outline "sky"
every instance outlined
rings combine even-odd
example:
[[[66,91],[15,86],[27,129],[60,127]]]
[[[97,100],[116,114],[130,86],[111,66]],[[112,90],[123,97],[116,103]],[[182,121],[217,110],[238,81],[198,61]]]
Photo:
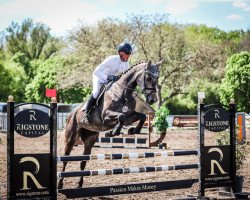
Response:
[[[158,13],[163,14],[168,14],[170,23],[189,24],[204,24],[210,27],[215,27],[225,31],[229,31],[242,29],[245,31],[249,29],[250,31],[250,0],[0,0],[0,32],[5,30],[12,22],[20,23],[25,19],[30,18],[34,20],[34,22],[41,22],[49,26],[53,35],[64,36],[71,30],[77,27],[81,22],[93,24],[102,19],[108,17],[117,18],[124,21],[131,14],[154,14]]]

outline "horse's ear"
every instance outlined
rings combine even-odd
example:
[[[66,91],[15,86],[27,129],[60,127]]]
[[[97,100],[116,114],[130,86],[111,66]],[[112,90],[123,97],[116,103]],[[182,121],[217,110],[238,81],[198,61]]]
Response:
[[[152,62],[150,61],[152,60],[150,60],[147,65],[147,69],[148,68],[150,67]]]

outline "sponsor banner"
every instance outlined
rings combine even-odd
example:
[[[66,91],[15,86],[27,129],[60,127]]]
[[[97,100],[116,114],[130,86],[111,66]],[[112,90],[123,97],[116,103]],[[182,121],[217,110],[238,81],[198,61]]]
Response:
[[[178,116],[174,116],[173,121],[173,126],[176,127],[197,127],[198,125],[198,119],[197,115],[180,115]]]

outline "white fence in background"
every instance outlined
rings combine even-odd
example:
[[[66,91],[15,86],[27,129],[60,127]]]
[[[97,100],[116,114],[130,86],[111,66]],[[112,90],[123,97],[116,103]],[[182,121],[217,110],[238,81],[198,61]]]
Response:
[[[0,132],[2,131],[4,131],[2,132],[7,131],[7,113],[0,113]]]
[[[59,130],[63,130],[66,124],[67,116],[68,118],[69,113],[57,113],[57,129]]]

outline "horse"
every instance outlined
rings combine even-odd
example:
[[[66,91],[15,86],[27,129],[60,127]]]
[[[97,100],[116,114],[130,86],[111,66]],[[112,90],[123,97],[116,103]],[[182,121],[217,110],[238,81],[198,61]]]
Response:
[[[65,156],[69,155],[77,139],[80,137],[84,145],[83,155],[91,155],[91,151],[100,132],[107,131],[111,131],[106,133],[106,137],[110,137],[119,135],[121,130],[124,125],[129,125],[139,120],[138,125],[129,129],[127,134],[139,134],[146,119],[146,115],[135,111],[136,102],[134,93],[139,90],[143,93],[146,101],[150,105],[157,102],[157,94],[156,87],[159,76],[159,68],[161,61],[153,65],[150,61],[137,64],[131,67],[121,75],[118,80],[114,82],[108,87],[106,89],[102,96],[98,99],[98,103],[91,111],[88,123],[84,120],[86,114],[83,108],[84,102],[76,109],[69,114],[65,128],[64,145],[65,143],[64,154]],[[79,169],[84,170],[87,161],[81,161]],[[63,188],[63,178],[60,178],[58,184],[59,189]],[[79,188],[83,186],[83,177],[81,177],[78,183]],[[63,162],[62,171],[65,171],[67,162]]]

